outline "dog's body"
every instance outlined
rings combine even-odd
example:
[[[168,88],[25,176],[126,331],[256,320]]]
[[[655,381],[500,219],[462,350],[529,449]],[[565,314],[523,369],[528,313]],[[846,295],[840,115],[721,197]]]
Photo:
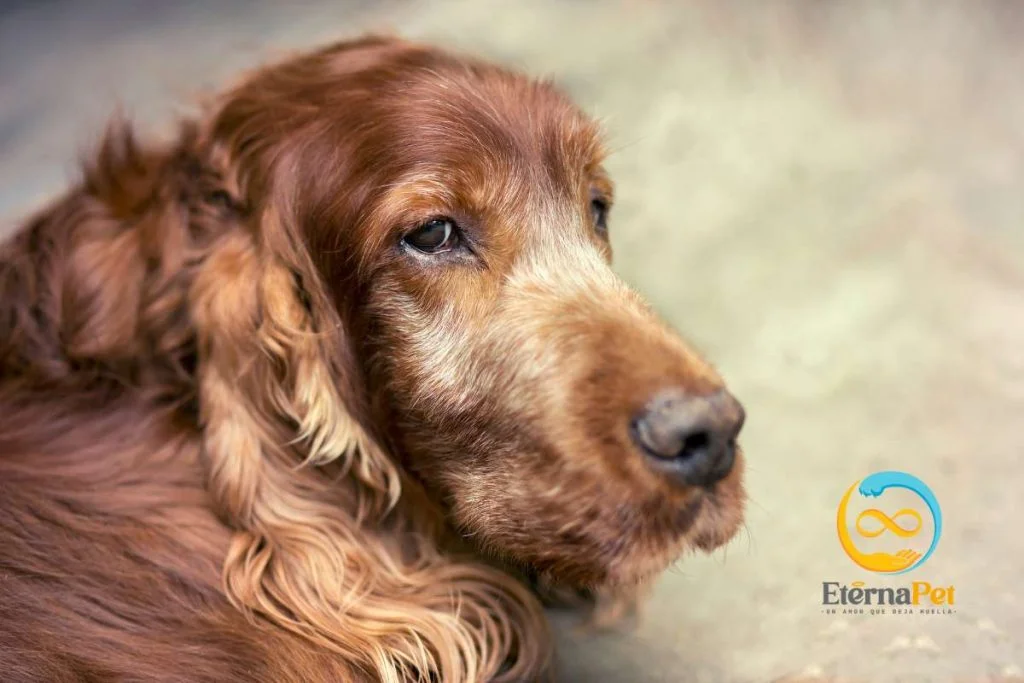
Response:
[[[11,681],[153,680],[158,681],[268,681],[347,680],[355,676],[342,659],[306,644],[304,639],[247,618],[225,598],[221,576],[232,533],[210,503],[189,375],[196,359],[194,340],[185,332],[161,352],[149,347],[139,333],[148,328],[170,341],[183,313],[155,302],[167,295],[184,296],[169,282],[162,293],[127,290],[139,264],[131,259],[140,228],[111,215],[116,209],[135,210],[159,186],[186,170],[168,162],[164,151],[144,153],[124,131],[113,133],[85,183],[36,218],[6,246],[2,263],[3,333],[0,398],[0,676]],[[147,312],[141,296],[153,296],[155,306]],[[134,310],[151,321],[133,321]],[[176,196],[185,189],[168,186]]]
[[[0,672],[11,681],[537,680],[549,670],[549,640],[538,600],[499,564],[570,586],[628,591],[690,547],[713,548],[730,537],[741,519],[742,493],[734,441],[743,414],[721,390],[721,381],[610,274],[603,221],[611,196],[592,125],[555,90],[490,66],[393,40],[370,39],[329,48],[258,73],[227,96],[211,117],[186,125],[171,145],[139,145],[126,127],[113,127],[80,184],[25,225],[0,252]],[[700,396],[700,445],[683,445],[678,405],[684,396]],[[647,409],[649,396],[668,387],[677,393]]]

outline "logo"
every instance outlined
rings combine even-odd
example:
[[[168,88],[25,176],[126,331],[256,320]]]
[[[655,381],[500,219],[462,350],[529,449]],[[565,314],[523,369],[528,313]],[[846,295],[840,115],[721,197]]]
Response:
[[[837,513],[837,529],[842,550],[860,568],[886,576],[875,582],[856,580],[848,584],[837,581],[822,581],[822,613],[833,615],[908,615],[955,614],[958,594],[954,585],[922,580],[902,584],[892,578],[920,567],[934,552],[941,536],[943,523],[940,507],[932,490],[919,478],[904,472],[885,471],[872,474],[850,486],[840,500]]]
[[[843,549],[853,562],[865,569],[876,573],[899,574],[911,571],[924,563],[936,549],[942,532],[942,514],[937,500],[931,489],[920,479],[907,473],[895,471],[884,471],[872,474],[853,484],[841,499],[837,514],[837,524],[839,539]]]

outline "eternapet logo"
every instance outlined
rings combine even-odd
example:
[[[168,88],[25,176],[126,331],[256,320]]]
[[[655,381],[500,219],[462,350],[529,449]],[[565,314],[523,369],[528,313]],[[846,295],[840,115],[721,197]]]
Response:
[[[861,568],[881,574],[896,575],[908,572],[922,565],[934,552],[941,536],[943,521],[940,507],[932,490],[918,478],[905,472],[885,471],[872,474],[853,484],[842,497],[838,507],[837,526],[840,543],[845,553]],[[894,584],[892,579],[886,579],[879,585],[869,585],[861,580],[847,585],[836,581],[823,581],[822,586],[822,612],[828,614],[955,614],[957,595],[954,585],[933,585],[931,581],[917,580],[907,585]]]
[[[884,471],[872,474],[853,484],[841,499],[838,509],[837,520],[839,539],[845,553],[859,566],[873,572],[891,574],[901,574],[919,567],[932,555],[938,544],[942,530],[942,514],[937,500],[931,489],[920,479],[907,473],[895,471]]]

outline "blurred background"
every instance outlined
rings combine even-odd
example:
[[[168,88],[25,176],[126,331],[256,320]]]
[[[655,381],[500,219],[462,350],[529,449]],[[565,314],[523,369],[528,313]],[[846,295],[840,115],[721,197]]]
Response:
[[[664,576],[637,627],[599,636],[580,634],[570,616],[557,614],[562,680],[610,683],[812,681],[1024,681],[1024,532],[1024,174],[1024,4],[1010,2],[617,0],[603,1],[221,1],[24,0],[0,3],[0,235],[75,177],[77,155],[95,141],[104,121],[117,107],[155,134],[241,70],[311,45],[371,30],[393,32],[485,55],[535,74],[552,76],[605,123],[614,153],[609,163],[619,200],[611,220],[617,270],[714,361],[746,406],[750,503],[746,528],[729,547],[709,557],[686,558]],[[871,617],[821,614],[822,581],[872,580],[842,553],[835,532],[835,506],[850,484],[881,468],[906,470],[928,482],[942,505],[946,527],[935,555],[911,578],[957,586],[956,614]]]

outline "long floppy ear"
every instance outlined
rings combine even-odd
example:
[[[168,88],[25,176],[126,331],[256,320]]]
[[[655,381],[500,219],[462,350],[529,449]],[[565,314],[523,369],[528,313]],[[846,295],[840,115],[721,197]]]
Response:
[[[306,254],[282,227],[273,207],[264,210],[257,231],[235,230],[227,233],[209,254],[195,279],[190,298],[200,349],[200,396],[208,451],[217,452],[219,440],[239,438],[243,431],[266,442],[265,446],[286,457],[300,451],[309,464],[320,465],[339,460],[372,495],[360,497],[379,510],[392,507],[400,495],[400,481],[396,469],[349,413],[340,396],[335,348],[341,343],[341,324],[328,302]],[[235,519],[246,520],[259,500],[236,500],[225,510]]]
[[[426,681],[537,680],[548,664],[550,650],[544,617],[533,595],[506,574],[476,562],[454,560],[442,554],[427,523],[402,508],[400,471],[354,418],[339,387],[349,387],[339,350],[345,348],[344,329],[299,234],[283,213],[284,202],[269,201],[252,209],[252,224],[240,223],[220,235],[200,266],[188,298],[197,335],[199,399],[210,491],[224,518],[235,532],[223,572],[225,591],[236,606],[254,618],[258,615],[338,653],[381,682]]]

